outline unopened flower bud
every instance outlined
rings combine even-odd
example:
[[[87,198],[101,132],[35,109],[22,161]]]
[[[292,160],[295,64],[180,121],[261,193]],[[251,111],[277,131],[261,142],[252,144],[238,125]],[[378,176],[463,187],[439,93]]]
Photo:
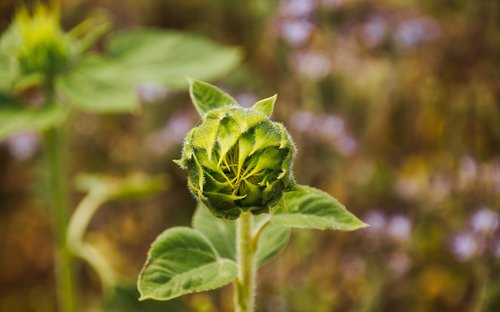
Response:
[[[62,69],[68,62],[70,55],[70,47],[66,37],[59,23],[59,12],[43,5],[39,4],[35,8],[32,14],[25,8],[21,9],[16,15],[13,29],[16,40],[16,56],[20,66],[21,71],[26,74],[39,73],[46,75],[53,75]]]
[[[201,125],[191,130],[186,137],[181,160],[177,162],[184,168],[188,170],[188,185],[192,193],[208,207],[214,215],[228,219],[236,219],[242,211],[249,211],[254,214],[269,212],[270,208],[279,201],[284,191],[293,186],[294,182],[291,170],[292,159],[295,152],[295,146],[288,133],[282,124],[270,120],[266,114],[256,109],[246,109],[238,106],[213,109],[207,112]]]

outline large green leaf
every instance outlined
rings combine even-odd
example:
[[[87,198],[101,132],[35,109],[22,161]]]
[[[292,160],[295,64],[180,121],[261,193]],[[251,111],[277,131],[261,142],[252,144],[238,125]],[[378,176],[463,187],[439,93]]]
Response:
[[[232,261],[220,257],[208,239],[198,231],[185,227],[175,227],[165,231],[154,241],[148,254],[148,259],[139,277],[138,288],[141,295],[140,300],[150,299],[161,300],[169,300],[186,294],[219,288],[233,281],[237,275],[237,265]]]
[[[202,118],[203,118],[206,113],[211,110],[224,107],[229,107],[238,106],[238,103],[229,95],[218,88],[208,83],[194,79],[190,79],[190,85],[189,90],[191,99],[195,107]]]
[[[307,186],[297,186],[294,191],[286,192],[280,205],[273,216],[271,222],[297,228],[328,229],[350,231],[368,226],[364,223],[346,209],[343,205],[330,195],[320,190]]]
[[[19,131],[42,131],[48,128],[59,125],[65,119],[65,110],[58,105],[55,104],[49,105],[39,108],[26,107],[9,96],[0,93],[0,140],[1,140]]]
[[[135,85],[125,68],[119,63],[111,59],[102,57],[94,54],[90,54],[78,62],[66,75],[62,75],[58,78],[56,87],[59,94],[73,106],[81,110],[90,112],[105,113],[132,112],[139,108],[138,101],[135,90]]]
[[[225,220],[213,216],[207,208],[203,204],[199,203],[193,218],[193,227],[203,233],[211,242],[217,250],[220,255],[226,258],[236,261],[236,221]],[[256,261],[258,265],[262,265],[270,260],[284,248],[288,242],[291,232],[289,228],[276,224],[269,224],[264,230],[261,236],[258,244],[258,248],[256,256]],[[271,216],[267,214],[261,214],[255,218],[254,229]]]
[[[237,48],[224,46],[202,37],[178,31],[169,31],[145,28],[126,31],[120,31],[112,34],[107,46],[111,56],[125,66],[130,77],[134,78],[136,82],[153,82],[163,84],[171,90],[184,90],[187,85],[186,76],[204,80],[219,78],[223,76],[241,60],[241,54]]]
[[[59,77],[57,84],[58,91],[73,105],[82,110],[100,113],[132,112],[139,109],[139,102],[136,92],[136,87],[142,83],[160,84],[171,90],[185,89],[187,85],[186,77],[191,76],[203,79],[213,79],[221,76],[226,73],[240,61],[240,55],[237,49],[222,46],[204,38],[181,32],[147,29],[139,29],[130,31],[121,31],[111,35],[106,48],[110,54],[106,57],[91,54],[78,61],[66,74]]]

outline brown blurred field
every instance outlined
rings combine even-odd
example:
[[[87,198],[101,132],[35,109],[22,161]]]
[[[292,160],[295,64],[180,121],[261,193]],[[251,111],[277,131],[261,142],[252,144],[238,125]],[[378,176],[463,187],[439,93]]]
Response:
[[[229,45],[240,46],[244,52],[244,62],[216,84],[231,93],[244,106],[278,92],[274,119],[285,123],[300,150],[293,166],[297,181],[319,187],[335,196],[372,227],[352,233],[309,231],[294,232],[288,248],[258,272],[258,311],[282,312],[373,311],[440,311],[500,311],[500,2],[496,0],[467,1],[393,0],[362,1],[358,0],[231,1],[173,0],[128,1],[68,0],[63,1],[63,26],[70,28],[87,16],[105,11],[118,29],[142,25],[190,31]],[[134,284],[152,240],[166,227],[189,224],[196,203],[186,189],[186,176],[171,160],[179,157],[183,135],[199,121],[187,94],[142,88],[143,110],[141,114],[97,116],[78,112],[70,126],[68,168],[72,177],[81,172],[95,172],[120,177],[134,171],[168,175],[168,190],[146,199],[107,204],[97,213],[86,236],[106,254],[123,280],[122,293],[103,293],[92,270],[77,260],[82,311],[231,311],[232,303],[230,286],[218,291],[188,296],[169,304],[135,304]],[[39,141],[35,134],[21,133],[0,144],[0,311],[55,311],[51,222],[43,197],[44,190]],[[19,1],[2,0],[0,7],[0,29],[5,30]],[[71,203],[76,204],[83,194],[74,190]]]

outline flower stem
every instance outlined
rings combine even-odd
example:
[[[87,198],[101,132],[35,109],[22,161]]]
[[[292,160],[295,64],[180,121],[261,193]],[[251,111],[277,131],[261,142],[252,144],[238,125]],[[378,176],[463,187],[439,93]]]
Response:
[[[43,137],[46,156],[46,168],[48,175],[48,189],[53,221],[53,233],[55,241],[55,268],[56,288],[58,301],[59,311],[70,312],[76,311],[75,298],[75,285],[71,255],[67,245],[66,236],[66,230],[68,222],[68,206],[67,185],[64,167],[63,138],[63,130],[59,127],[53,127],[45,132]]]
[[[254,255],[256,250],[252,235],[252,227],[253,217],[251,213],[247,212],[243,212],[239,218],[237,224],[237,245],[238,251],[237,256],[238,272],[238,276],[235,282],[235,291],[234,295],[235,307],[235,312],[253,312],[255,303],[255,259]]]

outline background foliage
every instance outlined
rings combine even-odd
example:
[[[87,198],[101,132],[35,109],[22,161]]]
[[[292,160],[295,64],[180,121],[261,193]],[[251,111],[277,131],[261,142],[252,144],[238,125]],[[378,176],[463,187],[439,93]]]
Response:
[[[500,4],[496,1],[336,0],[270,1],[132,0],[122,1],[64,0],[63,25],[69,29],[88,15],[105,12],[113,18],[115,30],[140,25],[186,30],[232,45],[240,46],[245,54],[244,64],[217,83],[244,104],[279,93],[274,118],[286,124],[300,149],[294,168],[298,181],[318,187],[334,195],[372,227],[352,233],[308,231],[292,232],[291,243],[276,260],[262,267],[259,282],[258,311],[497,311],[500,307],[500,245],[499,234],[500,180],[500,76]],[[182,137],[198,120],[186,92],[176,92],[153,85],[143,85],[137,90],[143,102],[142,114],[98,116],[79,112],[70,126],[70,172],[94,172],[123,176],[133,169],[169,175],[169,189],[152,199],[109,203],[96,215],[86,239],[96,244],[109,257],[123,281],[123,287],[106,295],[104,311],[190,311],[231,311],[231,289],[189,296],[169,304],[147,302],[138,309],[133,285],[152,239],[166,227],[188,224],[196,205],[186,190],[185,174],[170,161],[179,157]],[[43,185],[40,181],[38,140],[35,134],[21,132],[0,145],[0,311],[53,311],[55,306],[50,226],[42,199]],[[79,271],[82,280],[80,291],[96,310],[101,292],[94,273],[82,265]],[[0,3],[0,29],[7,28],[17,0]],[[74,203],[83,195],[75,189]]]

